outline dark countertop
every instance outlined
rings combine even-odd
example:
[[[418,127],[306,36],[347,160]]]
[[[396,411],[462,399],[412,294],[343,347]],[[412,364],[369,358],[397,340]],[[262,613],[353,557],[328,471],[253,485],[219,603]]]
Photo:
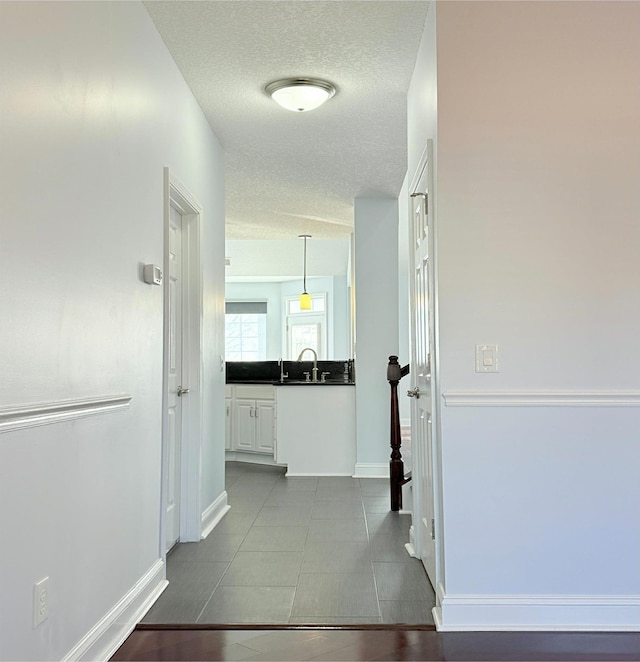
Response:
[[[227,384],[262,384],[286,386],[301,385],[354,385],[355,381],[354,361],[350,359],[344,360],[292,361],[287,360],[277,361],[272,360],[266,361],[226,362],[225,376]],[[306,373],[311,374],[314,366],[317,367],[318,382],[306,382]],[[323,372],[327,380],[323,384],[320,380]],[[287,375],[281,382],[281,374]]]
[[[284,382],[280,382],[280,380],[227,380],[225,384],[232,385],[241,385],[245,384],[250,385],[262,385],[285,386],[355,386],[355,382],[351,381],[347,382],[334,380],[323,382],[309,382],[298,380],[285,380]]]

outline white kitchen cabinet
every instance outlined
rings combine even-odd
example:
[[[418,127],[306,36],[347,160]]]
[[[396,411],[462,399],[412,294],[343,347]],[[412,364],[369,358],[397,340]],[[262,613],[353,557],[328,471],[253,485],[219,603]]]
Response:
[[[275,401],[256,401],[255,419],[256,427],[256,452],[260,452],[274,454],[275,432]]]
[[[232,404],[233,400],[232,397],[225,397],[225,410],[226,414],[225,425],[225,450],[229,451],[232,447]]]
[[[260,453],[273,455],[275,443],[276,421],[276,407],[273,387],[237,386],[232,405],[232,421],[231,450],[246,452]],[[254,397],[241,397],[246,395]]]
[[[276,462],[288,465],[287,476],[330,476],[337,475],[354,476],[356,460],[355,405],[355,388],[351,386],[318,385],[283,386],[277,390],[277,439]]]

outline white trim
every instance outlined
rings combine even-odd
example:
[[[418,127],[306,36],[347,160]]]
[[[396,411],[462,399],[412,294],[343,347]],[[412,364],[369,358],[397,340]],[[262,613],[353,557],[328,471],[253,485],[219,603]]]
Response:
[[[213,503],[208,506],[202,514],[201,523],[201,539],[205,539],[230,509],[228,502],[228,495],[226,491],[223,491]]]
[[[113,608],[62,658],[62,662],[67,662],[84,660],[91,661],[108,661],[122,644],[145,614],[168,585],[166,578],[165,563],[159,558]]]
[[[320,326],[319,337],[319,345],[317,348],[317,360],[327,360],[333,350],[333,339],[329,347],[329,333],[328,292],[320,292],[318,293],[311,293],[312,300],[322,298],[324,302],[324,306],[323,311],[301,311],[297,313],[289,314],[289,302],[299,300],[299,295],[283,297],[283,314],[282,325],[285,330],[282,340],[282,349],[284,357],[289,357],[289,360],[296,360],[291,351],[291,327],[297,324],[299,325],[316,323]]]
[[[356,463],[353,478],[389,478],[389,463]]]
[[[640,407],[640,391],[625,390],[625,391],[491,391],[446,391],[442,395],[445,405],[449,407],[505,406],[522,407]]]
[[[436,628],[439,632],[442,628],[442,602],[445,596],[445,592],[444,587],[440,580],[437,584],[435,591],[436,599],[436,606],[432,610],[432,614]]]
[[[423,457],[425,451],[420,444],[412,444],[412,487],[413,503],[412,522],[421,523],[427,514],[422,512],[425,501],[422,493],[425,488],[418,469],[425,460],[430,460],[432,468],[432,496],[433,514],[435,537],[435,582],[439,581],[444,573],[444,525],[442,476],[441,387],[440,375],[439,261],[437,175],[433,139],[428,139],[419,160],[408,190],[408,194],[420,193],[417,188],[426,171],[427,179],[427,214],[429,221],[428,246],[429,258],[428,298],[430,302],[428,309],[433,336],[433,343],[429,338],[431,371],[431,394],[432,445],[430,458]],[[416,295],[415,270],[416,248],[414,234],[412,205],[408,204],[409,217],[408,230],[410,278],[410,295],[412,302]],[[424,540],[424,527],[418,524],[414,533],[414,545],[417,558],[425,557],[425,547],[430,545],[431,539]],[[413,311],[411,311],[410,360],[411,369],[415,372],[416,330]],[[412,435],[414,442],[417,422],[415,401],[411,404]]]
[[[405,544],[405,548],[411,557],[418,558],[416,552],[416,548],[415,531],[413,523],[409,529],[409,542]]]
[[[280,463],[276,462],[273,456],[269,454],[262,454],[253,452],[233,451],[225,450],[225,461],[233,461],[243,463],[259,464],[269,466],[287,466]]]
[[[183,321],[183,334],[189,355],[183,358],[183,385],[190,389],[189,397],[182,403],[182,431],[180,497],[180,542],[197,541],[201,539],[201,476],[203,353],[203,278],[201,254],[201,231],[203,220],[203,208],[166,166],[163,173],[164,201],[164,245],[163,265],[165,273],[163,296],[164,300],[162,422],[162,482],[159,548],[161,557],[166,558],[166,520],[168,473],[168,365],[169,319],[168,293],[170,208],[173,203],[183,214],[182,238],[187,257],[183,262],[187,277],[182,279],[183,297],[189,318]]]
[[[311,472],[313,473],[305,472],[291,472],[287,471],[284,477],[354,477],[349,473],[327,473]]]
[[[8,432],[16,430],[68,421],[95,415],[124,410],[128,409],[132,396],[127,394],[122,394],[81,399],[63,400],[26,405],[0,407],[0,432]]]
[[[409,556],[413,558],[417,558],[416,555],[414,546],[412,542],[404,543],[404,547]]]
[[[437,627],[439,631],[640,631],[640,595],[627,596],[577,595],[461,595],[449,596],[443,595],[441,599],[441,611],[438,615]]]
[[[183,385],[185,379],[191,391],[188,398],[183,398],[182,421],[181,495],[180,538],[182,542],[199,540],[201,536],[201,483],[203,386],[203,276],[201,254],[202,209],[196,201],[187,194],[183,187],[175,182],[172,177],[171,184],[174,196],[178,189],[183,203],[191,205],[191,213],[184,214],[182,227],[183,247],[187,255],[186,276],[183,280],[183,310],[186,303],[188,313],[183,320],[183,337],[187,342],[188,355],[182,354]]]

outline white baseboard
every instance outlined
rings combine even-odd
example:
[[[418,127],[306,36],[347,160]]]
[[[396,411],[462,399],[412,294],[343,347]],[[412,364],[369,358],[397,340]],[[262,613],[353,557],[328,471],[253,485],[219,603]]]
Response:
[[[225,451],[225,461],[232,461],[263,465],[272,466],[284,466],[283,464],[277,463],[272,455],[237,451]]]
[[[415,549],[412,543],[410,542],[404,545],[405,549],[409,555],[409,556],[413,558],[417,558],[416,556]]]
[[[409,529],[409,543],[406,544],[405,547],[410,555],[415,558],[417,558],[416,550],[415,529],[413,523]]]
[[[320,473],[316,472],[312,473],[292,472],[287,471],[285,475],[287,477],[352,477],[351,473]]]
[[[166,578],[165,565],[160,558],[153,565],[106,615],[80,640],[64,658],[62,662],[83,661],[108,661],[133,630],[138,623],[168,585]]]
[[[211,532],[223,517],[230,509],[230,507],[227,502],[228,498],[228,493],[224,490],[217,499],[205,509],[202,515],[201,522],[201,539],[205,539]]]
[[[357,463],[355,466],[355,471],[353,475],[354,478],[389,478],[389,463]]]
[[[434,609],[434,617],[438,631],[640,631],[640,596],[536,595],[463,595],[447,596],[438,586],[441,607]]]

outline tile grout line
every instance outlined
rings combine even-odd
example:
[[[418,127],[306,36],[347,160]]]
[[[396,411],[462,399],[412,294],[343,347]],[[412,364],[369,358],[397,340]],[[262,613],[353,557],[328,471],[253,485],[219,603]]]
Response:
[[[229,560],[222,568],[222,572],[198,613],[196,620],[199,624],[204,623],[203,614],[213,607],[212,602],[231,571],[233,564],[239,562],[241,549],[251,535],[263,530],[267,536],[265,542],[276,548],[270,551],[292,552],[300,550],[299,565],[294,575],[289,574],[290,587],[294,589],[289,594],[291,601],[288,612],[281,615],[283,624],[296,625],[294,621],[304,619],[305,607],[300,618],[294,617],[296,600],[308,597],[301,589],[305,558],[309,558],[310,566],[313,570],[315,556],[314,547],[320,542],[310,535],[313,523],[332,522],[335,526],[340,520],[363,517],[364,530],[368,559],[355,564],[351,563],[352,570],[349,574],[357,574],[364,571],[365,567],[362,562],[366,564],[368,560],[367,572],[371,574],[375,596],[377,616],[354,617],[354,619],[374,624],[385,624],[381,606],[381,591],[388,579],[384,572],[382,577],[377,575],[375,557],[372,548],[374,538],[380,533],[385,538],[397,538],[395,525],[389,528],[384,521],[384,516],[388,515],[388,511],[378,512],[379,506],[374,503],[372,513],[367,512],[367,499],[384,499],[384,488],[376,483],[359,480],[350,483],[351,487],[342,493],[341,483],[324,483],[319,478],[312,484],[290,484],[281,474],[270,473],[268,478],[265,474],[260,480],[261,472],[252,473],[249,469],[231,481],[229,487],[236,486],[235,497],[231,496],[231,511],[238,511],[240,518],[239,524],[241,528],[234,533],[233,528],[220,535],[235,536],[240,543],[230,546],[226,542],[224,548],[220,547],[220,556],[225,555]],[[308,518],[302,518],[300,522],[295,521],[289,517],[291,507],[304,503],[309,506],[311,513]],[[292,536],[287,533],[286,540],[278,535],[274,536],[273,528],[292,526],[298,527],[298,533]],[[334,623],[340,620],[332,608],[325,616],[316,618],[316,623]],[[214,616],[223,620],[228,609],[221,603],[215,602],[216,607]],[[200,557],[202,561],[215,562],[218,557],[216,550],[212,549]],[[386,559],[387,552],[382,550],[381,563],[385,566],[390,564],[396,566],[401,561],[394,558]],[[341,526],[340,530],[344,529],[344,533],[340,533],[338,538],[354,542],[360,536],[343,538],[353,528]],[[335,574],[339,569],[330,563],[331,551],[329,548],[329,565],[321,573]],[[267,522],[271,519],[272,523],[261,527],[256,524],[265,511],[270,515],[262,521]],[[259,554],[264,551],[264,544],[259,542],[250,551]],[[390,605],[391,612],[387,615],[392,619],[397,618],[396,611],[397,606]],[[302,488],[301,492],[307,495],[302,500],[297,496],[298,488]],[[242,568],[249,562],[247,557],[242,557]],[[317,520],[312,517],[316,508],[319,508]],[[262,579],[257,579],[255,583],[262,587]],[[228,622],[236,621],[231,617]],[[281,515],[275,518],[279,510]],[[218,565],[222,565],[222,561],[217,561]],[[265,585],[272,585],[267,580]],[[291,510],[291,516],[296,515]],[[268,573],[268,563],[265,567]],[[258,477],[257,482],[252,479]],[[410,609],[409,604],[404,607]],[[370,614],[374,610],[367,610]],[[246,513],[242,508],[247,508]],[[290,565],[285,562],[285,567]],[[243,490],[246,486],[248,491]],[[355,515],[358,510],[359,516]]]
[[[380,603],[377,580],[375,570],[373,563],[372,547],[368,520],[364,502],[363,496],[361,493],[361,503],[363,511],[366,531],[369,555],[369,564],[370,564],[373,577],[378,613],[381,623],[383,622],[383,618],[381,610]]]
[[[246,538],[251,527],[250,526],[243,538],[238,548],[234,553],[225,570],[214,587],[208,599],[206,600],[204,605],[198,615],[196,619],[196,623],[199,622],[202,615],[211,601],[216,590],[220,585],[224,577],[227,573],[237,555],[242,544]],[[230,508],[228,512],[231,512],[231,505]]]
[[[236,559],[241,547],[248,535],[265,503],[272,491],[276,481],[274,481],[274,484],[268,494],[267,497],[261,506],[244,535],[242,540],[238,548],[234,553],[224,572],[223,572],[211,593],[209,597],[206,601],[202,609],[199,613],[196,619],[196,623],[198,623],[202,615],[211,601],[215,592],[220,585],[230,568],[232,563]],[[233,482],[236,483],[239,477]],[[229,512],[231,512],[231,505]]]
[[[289,616],[288,623],[291,624],[294,617],[293,616],[294,607],[300,581],[300,576],[302,573],[302,568],[308,540],[311,526],[311,517],[306,527],[307,530],[303,546],[302,555],[295,588]],[[313,507],[317,501],[317,495],[318,481],[316,481],[316,487],[314,491],[314,498],[312,504],[311,513],[313,513]]]

